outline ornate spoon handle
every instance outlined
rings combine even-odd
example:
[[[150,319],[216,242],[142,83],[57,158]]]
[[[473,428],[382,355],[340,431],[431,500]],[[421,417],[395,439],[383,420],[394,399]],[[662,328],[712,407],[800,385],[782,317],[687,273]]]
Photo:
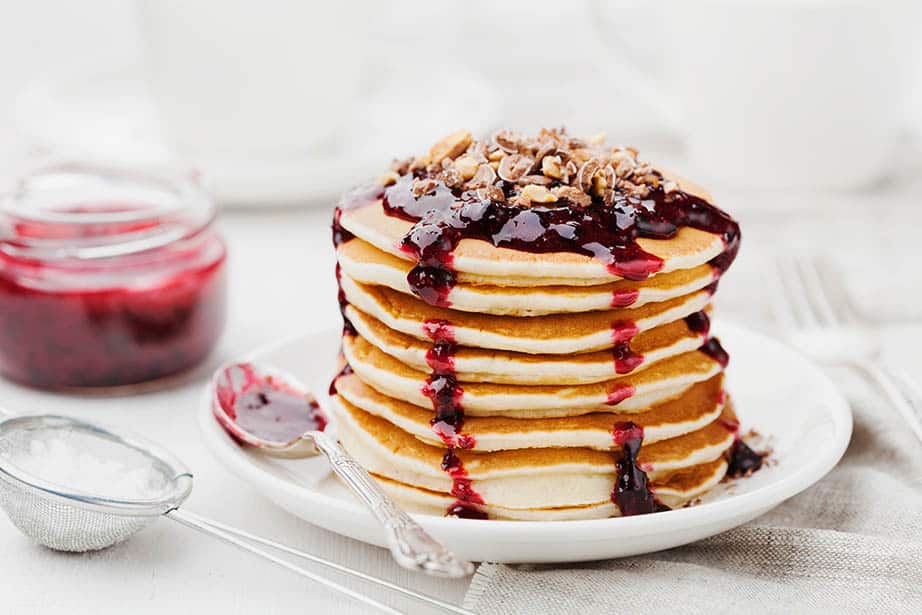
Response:
[[[326,456],[333,470],[364,503],[384,526],[390,550],[397,563],[408,569],[422,571],[433,575],[456,578],[473,575],[474,567],[470,562],[460,559],[433,538],[386,494],[374,478],[335,441],[323,432],[311,432],[310,436],[318,450]]]

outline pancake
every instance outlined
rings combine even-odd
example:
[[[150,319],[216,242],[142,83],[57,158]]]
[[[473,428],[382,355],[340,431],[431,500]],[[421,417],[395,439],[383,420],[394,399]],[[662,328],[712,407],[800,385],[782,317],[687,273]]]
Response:
[[[628,342],[621,355],[630,359],[616,362],[612,351],[608,350],[579,354],[538,355],[460,346],[455,349],[452,359],[457,379],[468,382],[488,382],[518,384],[583,384],[609,380],[650,367],[658,362],[683,353],[695,350],[705,341],[706,334],[693,331],[683,319],[639,333]],[[353,306],[347,306],[344,313],[362,337],[377,348],[405,364],[422,371],[430,370],[429,354],[433,344],[393,330]]]
[[[615,307],[635,307],[683,296],[706,287],[719,276],[711,266],[705,264],[691,269],[656,275],[643,281],[624,280],[591,286],[546,285],[528,288],[519,280],[520,285],[512,286],[493,283],[457,284],[448,292],[445,305],[457,310],[489,314],[527,316],[557,313],[609,310]],[[406,277],[414,263],[383,252],[361,240],[354,239],[340,245],[337,250],[337,258],[343,272],[352,279],[363,284],[380,285],[409,295],[413,294]]]
[[[511,509],[530,509],[598,505],[610,497],[616,474],[616,453],[573,447],[507,450],[494,452],[455,451],[464,471],[464,479],[485,503]],[[341,442],[348,452],[370,471],[385,478],[446,495],[457,490],[456,477],[441,468],[446,449],[424,443],[385,420],[362,411],[346,403],[335,404]],[[652,482],[652,490],[658,497],[657,486],[668,486],[673,478],[669,495],[685,496],[706,481],[683,481],[683,477],[696,476],[695,468],[712,464],[710,475],[714,474],[734,440],[734,434],[715,421],[700,429],[681,436],[641,447],[638,462]],[[736,420],[728,409],[723,416],[728,420]]]
[[[454,339],[459,345],[534,354],[561,354],[586,352],[612,348],[624,329],[641,332],[678,320],[704,309],[712,298],[708,291],[699,291],[671,300],[649,304],[633,309],[619,309],[571,314],[557,314],[529,317],[499,316],[464,312],[432,306],[412,297],[385,287],[361,284],[342,274],[341,287],[347,301],[366,314],[373,317],[391,329],[424,340],[431,340],[426,323],[450,323]]]
[[[729,474],[740,477],[760,468],[762,455],[740,444],[739,427],[722,375],[729,358],[717,339],[709,337],[711,301],[721,275],[733,262],[740,246],[740,226],[697,185],[653,167],[632,148],[606,145],[603,137],[579,139],[560,129],[544,130],[530,137],[502,131],[479,141],[463,129],[444,137],[427,152],[396,162],[377,182],[347,193],[335,209],[332,226],[343,319],[342,370],[330,389],[341,444],[393,495],[413,510],[449,516],[543,521],[646,514],[689,504]]]
[[[722,458],[710,463],[700,465],[672,475],[664,482],[654,482],[652,487],[659,502],[670,508],[679,508],[687,505],[719,484],[727,474],[727,463]],[[548,508],[509,508],[488,503],[478,504],[476,508],[487,514],[490,519],[522,521],[566,521],[599,519],[620,516],[620,512],[609,497],[603,501],[579,506],[563,506]],[[413,486],[372,473],[386,491],[406,508],[412,512],[442,516],[458,502],[457,498],[449,494]]]
[[[619,379],[583,385],[547,385],[533,386],[486,383],[463,383],[461,397],[458,401],[467,416],[504,416],[514,418],[542,418],[579,415],[597,411],[611,411],[616,404],[618,412],[637,413],[655,404],[675,397],[697,382],[706,381],[722,371],[721,363],[701,352],[693,351],[660,362],[635,374],[629,374]],[[354,371],[364,382],[382,393],[425,408],[433,404],[423,391],[427,388],[428,374],[411,368],[376,348],[360,336],[343,336],[343,353]]]
[[[603,280],[613,281],[621,278],[613,273],[600,261],[590,256],[570,252],[536,253],[495,246],[486,241],[463,238],[453,250],[452,266],[456,271],[491,277],[512,277],[536,280],[535,285],[540,285],[543,278]],[[398,217],[386,215],[380,199],[343,209],[339,223],[344,229],[380,250],[406,260],[412,257],[400,248],[402,240],[411,230],[413,223]],[[691,269],[707,263],[722,252],[726,246],[721,236],[689,227],[683,227],[670,239],[637,239],[637,244],[646,252],[664,261],[660,274],[683,269]],[[688,184],[683,180],[679,180],[679,188]]]
[[[429,444],[438,446],[453,445],[477,451],[492,451],[533,448],[582,447],[603,450],[613,449],[611,430],[614,423],[631,421],[643,427],[645,444],[676,437],[699,429],[712,422],[723,412],[722,376],[718,375],[707,381],[693,385],[679,398],[667,401],[636,414],[602,412],[570,417],[525,420],[500,417],[467,417],[463,424],[464,440],[437,435],[432,426],[433,411],[383,395],[367,385],[355,374],[338,377],[335,387],[342,403],[387,420],[396,427]]]

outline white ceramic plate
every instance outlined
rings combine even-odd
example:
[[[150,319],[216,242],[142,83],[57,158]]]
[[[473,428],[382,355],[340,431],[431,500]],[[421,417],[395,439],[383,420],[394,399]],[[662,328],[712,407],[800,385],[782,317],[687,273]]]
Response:
[[[773,448],[772,462],[750,478],[719,485],[697,506],[642,516],[596,520],[548,522],[482,521],[416,514],[419,523],[461,556],[475,561],[512,562],[569,562],[629,556],[675,547],[720,533],[753,519],[815,483],[837,464],[849,441],[853,424],[848,404],[830,380],[812,363],[777,341],[739,327],[723,324],[717,331],[732,357],[727,382],[744,430],[755,426]],[[240,448],[213,420],[206,393],[198,413],[205,442],[225,467],[277,505],[313,524],[368,543],[383,545],[383,535],[370,514],[331,476],[323,458],[294,461],[270,459]],[[255,353],[250,359],[273,365],[302,379],[318,396],[326,394],[339,341],[338,330],[298,337]]]

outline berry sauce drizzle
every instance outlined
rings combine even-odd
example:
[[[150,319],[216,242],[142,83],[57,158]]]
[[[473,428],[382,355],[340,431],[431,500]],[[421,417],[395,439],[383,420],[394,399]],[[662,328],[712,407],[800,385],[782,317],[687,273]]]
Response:
[[[635,303],[639,296],[640,291],[637,289],[625,289],[621,290],[614,290],[612,296],[611,307],[616,309],[629,307]]]
[[[630,344],[633,339],[639,331],[639,327],[632,321],[618,321],[612,324],[612,337],[614,344],[612,352],[614,361],[615,371],[618,374],[623,374],[631,372],[644,362],[644,356],[633,351]]]
[[[699,349],[699,351],[707,355],[720,364],[724,368],[726,368],[729,362],[729,356],[716,337],[710,337]]]
[[[612,427],[612,442],[623,451],[616,463],[617,478],[611,497],[612,501],[619,509],[623,516],[646,514],[669,509],[657,501],[649,487],[647,473],[638,465],[637,460],[643,441],[643,428],[632,422],[618,422]]]
[[[467,238],[485,240],[496,246],[537,253],[572,252],[591,256],[603,262],[611,273],[625,279],[642,280],[661,270],[664,264],[661,259],[644,251],[637,242],[638,238],[667,239],[675,236],[679,228],[686,226],[720,235],[726,248],[709,263],[720,274],[729,267],[738,252],[740,233],[738,224],[723,211],[697,196],[681,191],[666,192],[661,188],[654,190],[645,198],[618,193],[610,207],[595,198],[588,207],[577,207],[564,199],[549,207],[541,206],[523,207],[482,200],[475,191],[451,190],[439,181],[429,193],[417,197],[411,192],[414,175],[406,174],[384,191],[383,207],[386,214],[415,222],[400,247],[418,262],[406,277],[412,291],[432,305],[449,306],[448,296],[456,280],[452,264],[454,250],[461,240]],[[515,186],[499,179],[495,185],[510,196]],[[629,294],[613,294],[612,303],[633,301]]]
[[[472,481],[469,477],[460,458],[455,454],[454,449],[450,448],[445,454],[440,467],[452,477],[452,484],[451,495],[457,499],[446,511],[446,515],[472,519],[487,519],[489,515],[477,506],[484,504],[484,499],[472,488]]]
[[[335,209],[331,228],[334,247],[338,248],[342,244],[354,238],[354,235],[342,226],[341,219],[343,211],[354,208],[383,197],[383,188],[376,186],[370,187],[360,187],[344,195]],[[356,330],[345,314],[345,309],[347,302],[341,283],[341,268],[337,261],[335,272],[337,283],[339,305],[343,320],[343,334],[356,335]]]
[[[354,373],[350,365],[346,363],[337,375],[333,379],[330,384],[328,392],[330,396],[337,394],[336,382],[340,377]]]
[[[762,467],[764,460],[768,454],[764,452],[756,452],[744,442],[739,433],[739,423],[734,420],[717,419],[722,426],[734,434],[734,442],[728,454],[728,465],[727,476],[731,478],[738,478],[751,475]]]
[[[424,331],[435,344],[426,352],[426,361],[432,371],[422,391],[432,402],[435,415],[431,421],[433,431],[447,446],[467,449],[475,447],[476,441],[473,436],[461,433],[464,420],[462,403],[463,391],[457,380],[454,358],[457,348],[453,328],[447,320],[429,320],[424,323]]]
[[[434,344],[426,353],[426,361],[432,371],[422,391],[432,402],[436,414],[431,421],[432,430],[448,447],[440,466],[452,477],[452,494],[457,500],[447,509],[446,514],[465,518],[486,519],[487,515],[475,505],[484,503],[482,498],[474,489],[461,460],[455,453],[456,448],[469,449],[475,447],[476,441],[472,435],[462,433],[464,417],[462,404],[463,390],[457,380],[454,359],[457,347],[453,328],[449,321],[438,319],[425,321],[423,328]]]
[[[705,336],[710,332],[710,319],[706,312],[701,311],[685,316],[685,322],[689,330],[700,335]]]

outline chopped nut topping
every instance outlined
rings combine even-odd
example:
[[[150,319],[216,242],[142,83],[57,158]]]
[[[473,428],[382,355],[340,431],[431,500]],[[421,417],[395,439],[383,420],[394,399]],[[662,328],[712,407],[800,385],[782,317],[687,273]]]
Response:
[[[528,185],[522,190],[521,195],[529,200],[529,201],[537,203],[544,203],[555,202],[558,200],[557,196],[550,191],[546,187],[535,185]]]
[[[566,199],[572,204],[579,207],[585,207],[591,204],[592,200],[591,197],[584,192],[576,188],[569,186],[559,186],[552,189],[552,193],[556,195],[560,199]]]
[[[555,179],[561,179],[563,176],[563,171],[561,167],[561,160],[560,156],[547,156],[542,159],[541,168],[543,174],[547,177]]]
[[[420,179],[415,179],[412,186],[412,193],[416,198],[429,193],[435,191],[439,183],[433,178],[422,178]]]
[[[512,154],[500,160],[497,173],[501,179],[511,182],[515,181],[530,171],[534,163],[532,158],[518,154]]]
[[[490,186],[486,188],[481,188],[477,190],[478,197],[482,200],[488,200],[500,203],[505,202],[506,199],[505,194],[502,189],[496,186]]]
[[[466,154],[455,161],[455,165],[463,180],[469,180],[474,176],[480,165],[479,161],[473,156],[469,154]]]
[[[519,152],[519,143],[509,131],[498,131],[493,136],[494,143],[501,149],[507,153],[512,154]]]
[[[484,188],[491,187],[496,180],[496,172],[490,164],[480,164],[472,178],[467,182],[466,187],[469,189]]]
[[[578,187],[584,192],[590,193],[595,175],[602,168],[600,163],[596,158],[591,158],[582,164],[577,174],[576,182]]]
[[[398,172],[392,170],[385,173],[381,175],[377,178],[377,183],[382,186],[386,187],[392,185],[397,182],[400,176]]]
[[[429,156],[430,160],[436,163],[440,162],[445,158],[455,158],[464,152],[473,140],[470,132],[465,130],[459,130],[445,137],[430,148]]]
[[[619,145],[606,146],[604,133],[585,139],[571,137],[562,129],[541,129],[537,136],[530,137],[503,130],[495,133],[487,140],[476,141],[468,131],[459,130],[441,139],[428,152],[413,158],[393,161],[390,172],[379,177],[379,184],[386,186],[393,185],[401,175],[413,174],[412,193],[418,197],[432,192],[441,184],[460,194],[466,191],[476,191],[477,198],[523,206],[535,204],[564,202],[573,207],[586,207],[594,202],[612,205],[624,197],[646,198],[652,190],[676,191],[678,187],[675,182],[664,178],[648,162],[638,161],[636,149]]]

